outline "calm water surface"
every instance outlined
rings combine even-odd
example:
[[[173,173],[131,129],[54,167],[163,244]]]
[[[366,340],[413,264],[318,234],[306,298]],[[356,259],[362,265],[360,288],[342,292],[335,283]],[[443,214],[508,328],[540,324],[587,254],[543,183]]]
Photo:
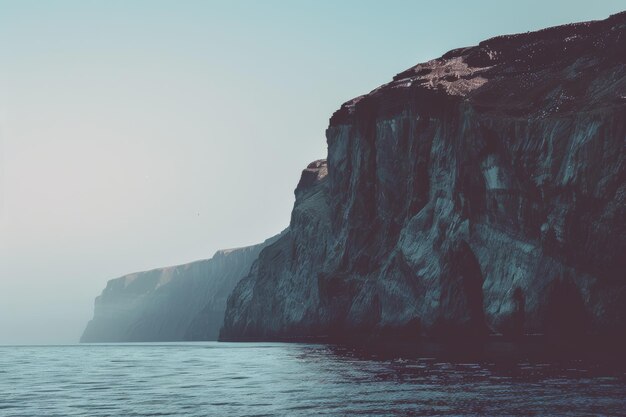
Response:
[[[248,343],[206,343],[0,347],[0,416],[334,416],[465,415],[626,415],[626,375],[622,370],[592,366],[576,360],[562,363],[520,362],[503,363],[448,361],[430,358],[381,357],[356,353],[349,349],[323,345]]]

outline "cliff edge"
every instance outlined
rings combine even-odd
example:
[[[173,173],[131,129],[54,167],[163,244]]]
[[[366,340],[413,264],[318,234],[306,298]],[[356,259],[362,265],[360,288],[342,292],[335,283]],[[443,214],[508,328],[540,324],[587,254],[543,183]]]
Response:
[[[298,187],[289,230],[276,242],[262,250],[249,275],[236,285],[227,305],[221,340],[278,340],[320,337],[335,339],[377,335],[387,337],[517,335],[536,333],[557,336],[605,335],[622,338],[626,327],[626,177],[624,156],[626,132],[626,12],[604,20],[555,27],[536,32],[492,38],[472,47],[457,49],[398,74],[391,82],[346,103],[329,119],[327,161],[315,161],[304,171]]]

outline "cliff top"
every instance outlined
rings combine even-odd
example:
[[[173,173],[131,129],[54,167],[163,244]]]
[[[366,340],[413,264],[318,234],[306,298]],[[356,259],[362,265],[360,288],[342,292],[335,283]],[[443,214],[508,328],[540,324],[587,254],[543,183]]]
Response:
[[[223,249],[217,250],[211,258],[202,259],[180,264],[161,267],[131,273],[115,278],[108,280],[106,288],[108,289],[121,287],[125,288],[132,284],[138,280],[143,280],[157,286],[163,285],[170,281],[175,274],[180,274],[181,270],[191,268],[196,265],[210,261],[214,259],[230,255],[241,251],[252,250],[256,247],[263,244],[273,238],[271,238],[262,243],[235,248]]]
[[[541,117],[595,109],[601,107],[626,105],[626,12],[621,12],[604,20],[570,24],[519,34],[499,36],[480,42],[477,46],[455,49],[436,59],[416,65],[396,75],[391,82],[381,86],[369,93],[346,102],[331,118],[331,125],[344,124],[355,111],[369,100],[396,100],[400,94],[404,100],[408,94],[431,101],[444,97],[470,101],[478,110],[501,112],[508,116]],[[390,112],[395,107],[390,103]]]

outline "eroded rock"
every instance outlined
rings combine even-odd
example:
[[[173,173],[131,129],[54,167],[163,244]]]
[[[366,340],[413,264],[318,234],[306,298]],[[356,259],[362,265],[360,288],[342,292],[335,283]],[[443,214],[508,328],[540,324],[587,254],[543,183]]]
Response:
[[[626,13],[622,13],[601,21],[567,25],[531,33],[493,38],[473,47],[458,49],[398,74],[391,82],[344,104],[332,117],[326,134],[328,146],[327,175],[322,175],[319,161],[306,168],[298,186],[289,232],[262,251],[250,274],[238,284],[228,302],[222,340],[270,340],[318,337],[346,338],[362,335],[433,335],[475,337],[488,333],[567,333],[624,335],[626,320],[626,213],[625,209],[626,67]],[[584,316],[584,325],[566,325],[568,313],[577,324]]]

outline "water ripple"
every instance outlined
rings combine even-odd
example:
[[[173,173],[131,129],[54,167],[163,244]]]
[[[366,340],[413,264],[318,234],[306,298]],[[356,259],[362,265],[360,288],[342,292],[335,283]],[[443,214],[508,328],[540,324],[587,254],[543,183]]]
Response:
[[[182,343],[178,344],[151,344],[0,347],[0,416],[204,416],[305,416],[492,415],[621,415],[626,409],[626,374],[621,370],[599,368],[577,361],[562,364],[525,362],[508,364],[441,361],[434,358],[381,358],[365,357],[347,349],[321,345],[267,344]]]

